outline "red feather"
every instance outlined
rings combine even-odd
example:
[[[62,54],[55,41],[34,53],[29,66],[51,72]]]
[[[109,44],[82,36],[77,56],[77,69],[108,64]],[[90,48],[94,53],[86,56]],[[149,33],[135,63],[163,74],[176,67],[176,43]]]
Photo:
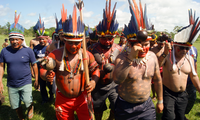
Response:
[[[141,0],[139,1],[140,9],[141,21],[141,25],[143,29],[145,29],[143,17],[143,11],[142,7]]]
[[[200,24],[200,20],[194,29],[189,39],[189,42],[191,42],[194,37],[195,36],[197,32],[197,28],[198,28]]]
[[[64,4],[62,4],[61,15],[62,23],[66,21],[65,20],[67,19],[67,8],[65,12]]]
[[[74,6],[72,19],[73,29],[73,34],[76,30],[77,32],[77,12],[75,4]]]
[[[112,20],[114,13],[116,6],[117,2],[116,1],[112,12],[111,19]]]
[[[139,29],[140,29],[141,25],[140,23],[140,19],[138,7],[136,2],[134,1],[136,0],[132,0],[134,4],[135,8],[135,12],[134,12],[137,20]]]
[[[15,29],[16,25],[18,22],[20,15],[19,13],[18,17],[16,12],[15,10],[15,21],[14,19],[15,23],[14,27]]]
[[[107,7],[107,1],[109,0],[106,0],[106,5],[105,10],[106,16],[107,18],[107,10],[108,12]]]

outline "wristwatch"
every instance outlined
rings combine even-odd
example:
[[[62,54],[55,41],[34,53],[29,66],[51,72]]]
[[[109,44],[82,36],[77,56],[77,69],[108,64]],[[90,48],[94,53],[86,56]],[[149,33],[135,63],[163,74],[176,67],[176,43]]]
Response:
[[[159,101],[156,103],[161,104],[163,103],[163,100],[157,100]]]
[[[161,56],[165,58],[166,56],[167,55],[163,53]]]

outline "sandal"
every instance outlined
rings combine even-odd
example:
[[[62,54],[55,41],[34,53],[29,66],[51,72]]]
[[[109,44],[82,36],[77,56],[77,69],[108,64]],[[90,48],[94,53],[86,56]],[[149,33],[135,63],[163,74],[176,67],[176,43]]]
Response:
[[[28,119],[32,119],[33,117],[34,106],[32,106],[32,107],[30,110],[29,109],[27,114],[28,114],[27,117],[28,115]]]

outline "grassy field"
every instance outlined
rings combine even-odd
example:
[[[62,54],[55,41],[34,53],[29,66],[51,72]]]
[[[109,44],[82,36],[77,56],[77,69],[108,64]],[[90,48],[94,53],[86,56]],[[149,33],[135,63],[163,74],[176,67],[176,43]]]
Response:
[[[41,104],[41,100],[40,92],[36,91],[33,87],[33,91],[34,109],[34,116],[32,120],[55,120],[55,118],[54,103],[49,103],[42,105]],[[6,96],[5,101],[5,103],[1,106],[0,107],[0,120],[18,120],[18,118],[15,111],[11,109],[8,96],[7,85],[6,87],[7,81],[7,73],[6,71],[3,77],[4,91],[3,95]],[[191,111],[186,117],[191,120],[198,120],[200,117],[200,96],[198,92],[197,93],[197,97],[196,102],[192,110]],[[8,37],[0,35],[0,52],[2,48],[1,44],[2,45],[3,43],[5,38],[9,38]],[[194,45],[197,49],[200,54],[200,47],[197,46],[200,46],[200,42],[196,41]],[[109,112],[108,110],[104,112],[103,120],[107,120],[105,119],[108,118]],[[34,37],[25,37],[27,45],[29,45],[29,41]],[[26,113],[27,115],[27,111],[24,105],[23,104],[24,114],[26,117],[25,120],[27,118]],[[160,120],[160,117],[163,115],[161,114],[157,114],[157,120]],[[198,75],[200,75],[200,64],[198,64]],[[117,39],[116,38],[115,43],[118,43],[119,39]],[[107,99],[107,105],[109,105],[109,101]],[[200,56],[198,56],[198,61],[200,60]],[[154,101],[154,105],[156,102],[157,101]],[[34,78],[33,81],[34,83]]]

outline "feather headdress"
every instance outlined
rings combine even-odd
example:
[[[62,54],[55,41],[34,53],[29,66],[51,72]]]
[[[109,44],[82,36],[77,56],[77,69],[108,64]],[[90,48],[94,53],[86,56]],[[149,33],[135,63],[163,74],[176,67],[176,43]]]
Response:
[[[77,20],[77,10],[75,5],[74,5],[72,17],[70,14],[68,18],[69,19],[66,19],[63,23],[63,30],[65,38],[65,40],[70,41],[82,41],[82,37],[83,39],[85,25],[81,22],[80,18],[79,16]]]
[[[38,36],[49,36],[49,32],[45,31],[44,22],[42,23],[40,15],[39,14],[39,18],[37,23],[35,27],[36,27],[37,31],[36,32]]]
[[[130,41],[137,42],[137,39],[136,39],[138,31],[144,30],[148,32],[150,32],[154,30],[153,26],[150,22],[147,17],[147,12],[146,5],[145,3],[144,12],[143,10],[141,2],[141,0],[139,0],[139,9],[138,7],[135,0],[133,0],[134,6],[133,5],[130,0],[128,0],[129,4],[130,11],[131,15],[131,19],[128,25],[129,26],[125,25],[124,29],[124,33],[128,40]],[[147,40],[151,40],[151,37],[149,36],[148,35]]]
[[[119,23],[115,20],[116,18],[116,12],[115,7],[116,9],[116,3],[115,3],[112,13],[111,12],[111,0],[109,0],[109,4],[108,5],[108,0],[106,0],[106,6],[104,10],[103,8],[103,20],[99,22],[99,23],[96,28],[97,28],[97,35],[100,37],[112,36],[114,37],[116,36]]]
[[[20,38],[24,40],[24,30],[23,26],[21,26],[18,22],[20,15],[21,14],[17,15],[17,11],[15,11],[15,15],[14,22],[10,27],[9,32],[9,38]]]
[[[190,9],[189,11],[188,9],[189,17],[189,25],[185,27],[184,27],[180,30],[178,32],[174,37],[174,43],[175,45],[184,46],[192,46],[192,45],[197,39],[200,33],[200,29],[199,24],[200,26],[199,16],[196,20],[195,15],[195,10],[194,12],[194,16],[192,13],[192,9]]]
[[[26,44],[24,36],[24,30],[23,26],[22,26],[18,23],[20,15],[21,14],[17,15],[17,11],[15,11],[15,15],[14,22],[10,27],[9,32],[9,39],[12,38],[19,38],[23,40],[22,44],[21,45],[25,47],[28,47]]]

